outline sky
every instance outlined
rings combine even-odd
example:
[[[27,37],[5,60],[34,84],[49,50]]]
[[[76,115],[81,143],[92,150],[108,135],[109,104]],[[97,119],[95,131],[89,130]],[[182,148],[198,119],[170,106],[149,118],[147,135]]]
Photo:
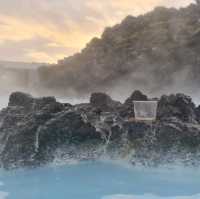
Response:
[[[119,22],[128,15],[132,15],[136,16],[143,13],[150,11],[157,6],[178,7],[184,7],[193,2],[195,0],[0,0],[0,60],[36,62],[41,62],[56,63],[58,60],[78,52],[95,36],[100,37],[105,27],[114,25]]]

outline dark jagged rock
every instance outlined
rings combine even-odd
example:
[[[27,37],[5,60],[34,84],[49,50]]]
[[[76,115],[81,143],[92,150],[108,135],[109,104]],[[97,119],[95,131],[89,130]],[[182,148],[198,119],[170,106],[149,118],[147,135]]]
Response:
[[[93,93],[90,98],[90,101],[91,105],[102,111],[113,111],[117,109],[121,104],[120,102],[115,101],[111,99],[111,97],[104,93]]]
[[[71,106],[64,106],[63,104],[56,102],[55,98],[52,97],[36,98],[26,94],[17,92],[10,95],[10,99],[9,106],[1,112],[0,117],[1,126],[0,129],[1,138],[0,142],[2,143],[1,148],[1,165],[6,168],[22,166],[33,166],[43,164],[46,162],[52,161],[54,156],[55,150],[60,147],[67,145],[77,144],[94,140],[101,141],[100,133],[89,123],[85,122],[80,114],[75,111],[70,111]]]
[[[126,100],[124,104],[126,105],[130,105],[133,104],[133,101],[147,101],[148,99],[148,97],[141,92],[142,91],[137,90],[133,92],[131,96],[127,99]]]
[[[101,141],[101,137],[99,132],[97,132],[95,128],[89,123],[85,123],[83,119],[80,114],[77,113],[72,111],[68,111],[64,112],[64,111],[55,116],[55,117],[46,122],[44,126],[41,126],[38,132],[38,148],[37,155],[39,159],[41,162],[45,160],[48,161],[53,160],[54,151],[58,148],[65,147],[69,147],[72,145],[80,145],[84,143],[88,143],[89,146],[91,142],[99,142]]]
[[[200,123],[200,104],[196,109],[195,111],[198,122]]]
[[[126,130],[128,134],[128,139],[131,141],[135,141],[135,140],[144,138],[144,137],[147,133],[150,129],[151,131],[150,125],[143,122],[129,122],[125,123],[124,127]]]
[[[11,94],[9,99],[9,103],[8,106],[22,106],[26,108],[28,108],[32,107],[32,105],[34,101],[34,99],[28,94],[20,92],[15,92]]]
[[[45,110],[50,112],[51,113],[55,113],[61,111],[65,105],[57,102],[56,101],[55,97],[44,97],[35,99],[30,95],[25,93],[19,92],[15,92],[10,95],[8,106],[11,107],[15,106],[19,106],[23,107],[26,111],[30,111],[39,110],[45,109]]]
[[[24,167],[33,167],[43,165],[53,161],[59,153],[60,157],[74,158],[80,160],[93,159],[105,154],[105,153],[112,158],[123,158],[128,157],[131,162],[135,163],[139,162],[143,164],[154,165],[165,163],[172,162],[179,158],[187,162],[191,162],[197,164],[200,151],[200,136],[199,107],[196,108],[190,97],[183,94],[170,95],[160,97],[158,109],[158,120],[154,122],[135,121],[129,120],[128,114],[122,115],[121,111],[127,108],[131,109],[131,105],[132,100],[148,100],[148,97],[143,94],[139,91],[135,91],[123,104],[114,101],[107,95],[100,93],[96,93],[92,94],[90,103],[74,105],[58,103],[54,97],[34,98],[27,94],[16,92],[11,94],[8,107],[4,109],[0,112],[0,163],[3,168]],[[102,109],[100,113],[94,111],[98,108]]]
[[[158,117],[159,119],[163,119],[167,117],[175,117],[183,121],[184,122],[195,123],[197,120],[196,112],[194,103],[193,103],[191,98],[190,97],[183,94],[175,94],[177,95],[163,96],[162,96],[159,102],[158,109]]]
[[[121,108],[120,115],[124,117],[134,117],[134,106],[133,101],[147,101],[148,99],[148,97],[140,91],[138,90],[137,90],[133,92],[130,97],[127,98],[124,103],[122,107]]]

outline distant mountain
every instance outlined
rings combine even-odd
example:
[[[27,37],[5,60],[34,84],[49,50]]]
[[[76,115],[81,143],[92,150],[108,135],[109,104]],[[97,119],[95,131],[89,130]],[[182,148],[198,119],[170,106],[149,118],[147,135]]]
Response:
[[[31,63],[25,62],[9,61],[1,61],[0,59],[0,67],[6,68],[10,68],[23,69],[34,69],[40,67],[42,65],[44,65],[44,63],[39,63],[33,62]]]
[[[154,93],[179,91],[192,92],[199,87],[200,79],[200,5],[197,3],[181,9],[158,7],[153,11],[137,17],[129,16],[124,19],[120,24],[105,29],[101,38],[93,38],[82,51],[72,56],[59,61],[58,64],[39,68],[40,82],[43,88],[51,89],[52,91],[69,94],[74,93],[85,94],[99,90],[104,91],[112,90],[114,92],[124,93],[137,88]]]

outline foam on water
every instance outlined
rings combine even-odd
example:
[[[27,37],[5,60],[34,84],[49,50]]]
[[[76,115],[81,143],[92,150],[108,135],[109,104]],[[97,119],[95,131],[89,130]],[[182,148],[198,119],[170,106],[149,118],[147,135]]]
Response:
[[[200,198],[200,194],[198,194],[190,196],[181,196],[167,197],[163,197],[151,194],[137,195],[122,195],[118,194],[120,195],[115,194],[117,195],[112,195],[103,197],[102,199],[198,199]]]
[[[7,198],[9,194],[5,192],[1,192],[0,190],[0,199],[7,199]]]
[[[8,193],[6,192],[0,191],[0,199],[6,199],[8,195]],[[0,187],[4,185],[4,183],[2,182],[0,182]]]

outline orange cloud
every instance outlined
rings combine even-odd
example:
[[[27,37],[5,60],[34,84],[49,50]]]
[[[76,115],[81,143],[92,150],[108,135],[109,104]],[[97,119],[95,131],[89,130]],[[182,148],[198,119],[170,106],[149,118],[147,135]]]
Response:
[[[56,54],[52,56],[51,57],[48,53],[35,51],[30,51],[32,52],[27,53],[27,56],[31,58],[29,59],[32,60],[36,62],[43,62],[41,61],[45,60],[45,62],[52,63],[57,63],[54,61],[61,59],[67,55],[63,54]]]
[[[23,51],[24,55],[17,55],[9,58],[16,59],[17,56],[22,56],[17,58],[18,59],[26,58],[26,60],[34,61],[43,61],[56,62],[57,59],[70,55],[84,47],[87,42],[94,36],[100,36],[105,26],[110,26],[120,22],[125,16],[142,14],[153,9],[154,7],[159,5],[176,7],[185,6],[194,0],[112,0],[67,0],[51,1],[45,0],[41,1],[37,0],[21,0],[19,5],[19,1],[15,0],[0,1],[0,47],[7,41],[13,42],[14,46],[16,42],[20,42],[24,43],[24,40],[34,41],[34,38],[38,37],[43,38],[48,41],[45,48],[38,43],[34,45],[33,43],[30,50],[24,46]],[[59,48],[59,52],[55,51]]]
[[[88,34],[84,34],[82,33],[80,28],[76,26],[73,22],[69,22],[69,26],[71,27],[71,30],[66,32],[57,30],[55,27],[48,24],[42,24],[36,23],[33,21],[29,21],[18,19],[13,17],[5,16],[0,15],[0,19],[5,23],[4,27],[1,27],[0,41],[1,40],[11,40],[18,41],[32,38],[36,36],[40,36],[51,40],[55,43],[65,46],[70,47],[78,48],[82,47],[85,43],[85,41],[90,39],[92,35]]]

